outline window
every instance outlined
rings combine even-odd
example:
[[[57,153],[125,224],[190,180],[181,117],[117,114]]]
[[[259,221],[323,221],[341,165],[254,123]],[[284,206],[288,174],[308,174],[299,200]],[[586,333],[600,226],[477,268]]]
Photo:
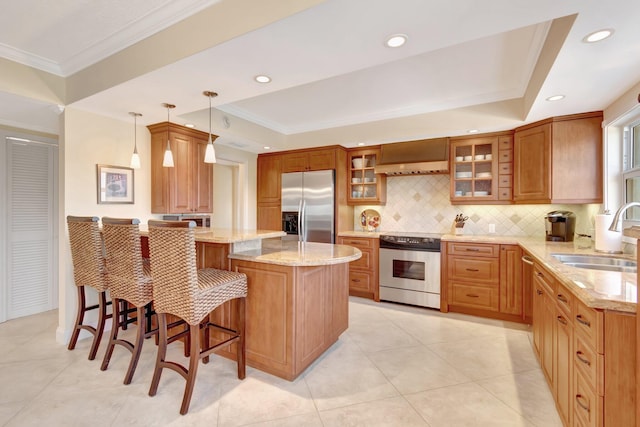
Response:
[[[640,202],[640,120],[624,128],[624,169],[623,174],[625,203],[632,202]],[[640,207],[634,207],[626,210],[626,219],[640,220]]]

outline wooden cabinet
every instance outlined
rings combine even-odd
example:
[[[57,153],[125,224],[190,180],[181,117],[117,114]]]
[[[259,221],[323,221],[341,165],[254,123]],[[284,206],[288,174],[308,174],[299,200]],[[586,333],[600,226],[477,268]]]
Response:
[[[357,248],[363,253],[361,258],[349,264],[349,295],[367,298],[379,301],[379,279],[378,275],[379,255],[379,238],[350,237],[338,237],[338,244],[349,245]]]
[[[522,255],[522,249],[517,245],[500,245],[500,312],[519,316],[523,316],[524,299],[522,271],[522,265],[521,261]]]
[[[443,311],[453,311],[520,322],[524,322],[523,309],[523,295],[521,259],[521,250],[518,245],[481,244],[461,242],[444,242],[443,247],[443,261],[445,265],[443,269]]]
[[[327,170],[336,168],[336,154],[334,149],[310,149],[308,150],[292,152],[281,155],[282,161],[282,173],[295,172],[299,172],[319,170]]]
[[[282,163],[282,155],[262,155],[258,157],[257,166],[257,228],[263,230],[282,230],[281,215],[281,185]]]
[[[565,425],[570,425],[573,417],[573,404],[574,400],[573,389],[573,360],[573,327],[571,321],[571,316],[572,296],[561,284],[557,283],[556,294],[556,304],[553,334],[553,383],[555,399],[558,412]]]
[[[517,203],[601,203],[603,183],[602,174],[603,167],[602,138],[602,112],[595,112],[576,115],[556,117],[517,128],[514,135],[513,162],[513,200]]]
[[[353,208],[347,204],[347,153],[345,148],[338,146],[332,146],[319,149],[295,150],[278,153],[260,154],[257,159],[257,228],[265,230],[282,230],[281,211],[281,181],[282,173],[335,169],[335,233],[353,229]]]
[[[166,122],[148,126],[151,136],[151,213],[213,213],[213,165],[204,163],[204,154],[208,140],[208,134],[171,123]],[[163,159],[168,137],[174,160],[174,168],[166,168],[162,166]]]
[[[450,199],[452,204],[487,204],[510,203],[512,198],[512,181],[513,141],[512,132],[503,132],[468,137],[456,137],[450,139],[450,156],[452,164],[450,178]]]
[[[534,267],[533,290],[533,344],[544,374],[552,391],[560,417],[565,425],[594,426],[635,426],[636,388],[636,314],[589,308],[547,270],[536,263]]]
[[[341,264],[314,266],[286,266],[232,259],[231,264],[232,270],[247,274],[248,286],[248,294],[246,302],[246,360],[248,365],[288,380],[292,381],[331,346],[348,327],[348,291],[347,286],[348,264]],[[231,358],[231,353],[224,348],[220,353]]]
[[[380,149],[379,148],[356,149],[348,151],[348,171],[347,176],[349,181],[348,185],[349,189],[347,196],[347,203],[351,205],[367,204],[368,205],[382,205],[386,203],[386,175],[382,174],[375,174],[374,168],[380,156]]]

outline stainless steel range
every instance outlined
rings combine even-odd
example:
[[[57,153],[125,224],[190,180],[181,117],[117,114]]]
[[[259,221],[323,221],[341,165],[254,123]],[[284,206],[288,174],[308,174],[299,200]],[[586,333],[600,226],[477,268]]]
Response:
[[[440,309],[440,251],[441,235],[437,234],[417,233],[398,233],[384,234],[380,236],[379,269],[380,291],[380,299],[382,300]]]

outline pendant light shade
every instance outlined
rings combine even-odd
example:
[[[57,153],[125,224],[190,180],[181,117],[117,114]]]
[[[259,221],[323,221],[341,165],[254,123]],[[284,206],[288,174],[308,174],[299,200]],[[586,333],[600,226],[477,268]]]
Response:
[[[139,169],[141,166],[140,158],[138,154],[137,147],[137,117],[142,116],[142,114],[134,112],[130,112],[128,113],[134,117],[134,150],[131,158],[130,165],[131,169]]]
[[[217,92],[208,91],[204,91],[203,94],[209,98],[209,134],[208,143],[205,151],[205,155],[204,162],[207,163],[216,163],[216,159],[215,150],[213,144],[211,124],[212,107],[211,102],[211,98],[218,96]]]
[[[171,151],[169,135],[169,129],[167,125],[167,144],[163,160],[163,167],[174,167],[173,155]],[[167,110],[167,124],[171,123],[170,122],[170,110],[176,107],[174,106],[176,105],[165,103],[163,105]]]

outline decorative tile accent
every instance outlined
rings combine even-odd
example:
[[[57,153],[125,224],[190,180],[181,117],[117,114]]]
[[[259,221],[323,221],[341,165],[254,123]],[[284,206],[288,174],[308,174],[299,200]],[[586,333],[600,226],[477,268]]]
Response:
[[[465,227],[465,234],[487,235],[490,224],[495,224],[496,234],[519,236],[543,236],[545,232],[545,216],[547,212],[555,210],[567,210],[576,213],[576,233],[594,235],[594,216],[603,209],[600,204],[583,205],[451,205],[449,198],[450,175],[415,175],[413,176],[395,176],[387,178],[387,203],[383,206],[362,206],[354,211],[354,229],[360,229],[359,216],[363,209],[376,209],[381,215],[381,231],[405,231],[439,233],[450,233],[453,220],[457,214],[462,213],[470,218]]]

